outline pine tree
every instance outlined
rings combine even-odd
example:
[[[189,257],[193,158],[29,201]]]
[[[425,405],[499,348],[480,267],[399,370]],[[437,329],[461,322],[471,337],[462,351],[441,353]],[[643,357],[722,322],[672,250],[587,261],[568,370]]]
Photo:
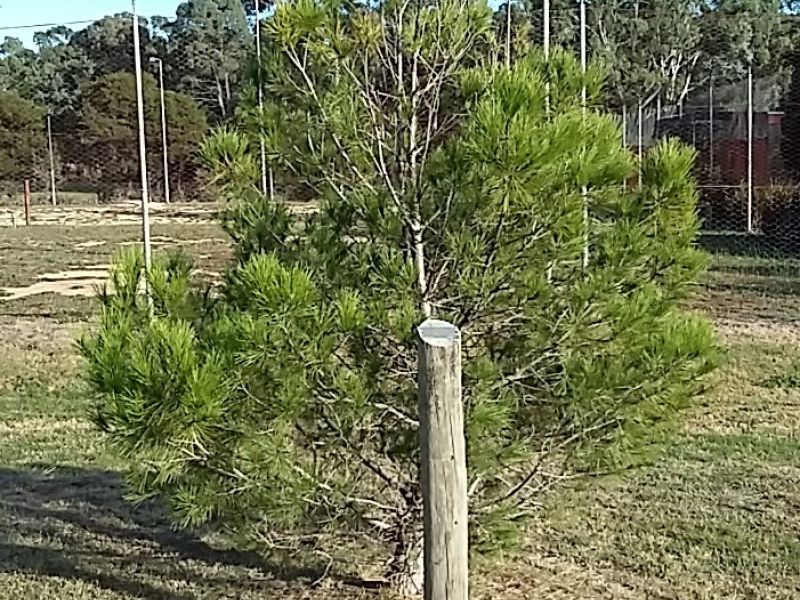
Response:
[[[670,141],[647,155],[641,192],[625,191],[620,184],[634,168],[613,118],[583,106],[582,89],[593,107],[601,95],[602,74],[593,69],[584,75],[574,57],[555,51],[549,61],[530,51],[509,68],[492,59],[491,15],[483,2],[446,0],[433,9],[410,3],[381,5],[382,12],[304,0],[279,5],[270,23],[270,106],[209,138],[203,149],[214,182],[231,204],[225,223],[237,247],[236,259],[217,293],[203,294],[185,262],[173,258],[154,265],[148,276],[154,308],[140,295],[141,257],[130,253],[116,263],[112,294],[103,294],[100,330],[82,342],[89,379],[97,395],[96,421],[131,464],[130,483],[141,497],[161,496],[183,526],[210,523],[274,547],[359,536],[383,542],[390,558],[388,574],[404,585],[412,578],[420,548],[421,510],[417,437],[415,326],[429,313],[456,323],[463,330],[464,385],[472,535],[477,549],[490,550],[513,542],[542,495],[565,472],[641,463],[659,446],[715,361],[714,340],[707,322],[681,308],[706,261],[694,245],[697,228],[691,151]],[[270,203],[258,193],[258,155],[252,151],[260,138],[267,146],[272,164],[303,180],[321,201],[312,217],[295,216],[284,201]],[[591,261],[582,264],[588,239]]]

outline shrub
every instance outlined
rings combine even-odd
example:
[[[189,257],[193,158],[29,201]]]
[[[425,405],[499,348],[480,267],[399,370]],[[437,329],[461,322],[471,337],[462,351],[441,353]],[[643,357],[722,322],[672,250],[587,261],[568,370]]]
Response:
[[[258,174],[251,138],[264,130],[221,130],[203,149],[214,179],[234,203],[226,222],[239,251],[222,288],[204,299],[182,262],[156,263],[148,274],[153,310],[137,293],[142,264],[132,254],[115,263],[115,294],[103,295],[100,330],[81,344],[97,402],[96,421],[131,464],[130,483],[141,497],[160,495],[183,526],[211,523],[269,545],[322,543],[324,533],[364,536],[388,544],[389,574],[406,583],[420,553],[421,506],[417,439],[415,326],[429,313],[456,323],[463,330],[464,386],[472,536],[477,548],[488,550],[512,543],[542,494],[565,471],[635,464],[649,459],[701,384],[697,378],[714,365],[714,343],[707,321],[680,308],[706,262],[693,243],[697,232],[691,150],[669,141],[645,158],[642,192],[625,192],[619,182],[631,174],[632,160],[611,117],[582,109],[581,90],[586,85],[590,102],[597,101],[602,77],[593,69],[584,77],[573,57],[556,52],[549,62],[532,53],[510,68],[471,65],[489,18],[481,2],[457,12],[458,2],[443,2],[436,11],[402,14],[382,23],[369,11],[350,16],[309,1],[278,7],[271,32],[284,55],[281,103],[301,108],[269,124],[269,146],[277,161],[305,177],[321,197],[320,212],[307,220],[261,198],[253,184]],[[407,80],[388,76],[376,52],[388,49],[419,60],[419,70]],[[411,23],[417,37],[393,36]],[[337,76],[315,85],[326,72]]]

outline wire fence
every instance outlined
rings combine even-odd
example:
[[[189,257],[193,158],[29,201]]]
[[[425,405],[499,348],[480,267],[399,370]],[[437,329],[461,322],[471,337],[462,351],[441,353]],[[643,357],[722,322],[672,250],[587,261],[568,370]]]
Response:
[[[121,14],[91,22],[52,26],[34,34],[32,41],[7,38],[0,47],[0,192],[18,201],[25,179],[30,180],[35,202],[108,202],[140,199],[141,191],[136,77],[132,14]],[[239,99],[247,93],[248,74],[255,51],[254,21],[240,5],[240,11],[224,12],[217,14],[193,14],[193,3],[187,3],[173,18],[138,19],[141,54],[144,122],[149,195],[152,201],[199,201],[211,199],[203,183],[199,146],[212,127],[233,120]]]
[[[739,3],[698,3],[687,0],[617,1],[537,0],[500,6],[495,16],[500,52],[518,52],[529,43],[579,52],[585,46],[589,59],[605,65],[608,75],[601,109],[618,115],[624,143],[640,156],[661,139],[676,136],[697,150],[695,173],[699,187],[704,244],[717,255],[716,264],[729,263],[730,271],[749,276],[746,283],[757,289],[767,271],[791,278],[780,281],[784,290],[800,272],[791,256],[800,249],[800,72],[796,47],[800,25],[791,11]],[[25,178],[31,180],[35,202],[138,199],[141,195],[132,14],[122,14],[90,22],[48,26],[24,42],[7,37],[0,47],[0,193],[20,195]],[[139,19],[149,195],[155,201],[209,200],[197,148],[210,128],[234,120],[238,103],[254,91],[249,76],[257,50],[254,4],[216,0],[181,4],[174,16]],[[265,169],[262,186],[266,195],[271,185]]]

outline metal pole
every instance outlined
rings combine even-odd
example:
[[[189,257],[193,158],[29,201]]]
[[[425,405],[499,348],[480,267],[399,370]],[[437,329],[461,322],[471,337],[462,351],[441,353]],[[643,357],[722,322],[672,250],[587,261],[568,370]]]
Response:
[[[148,272],[152,262],[152,253],[150,235],[149,202],[146,143],[144,110],[143,83],[139,27],[135,0],[132,0],[132,19],[135,71],[136,83],[139,153],[141,180],[141,204],[143,243],[145,267]]]
[[[753,85],[752,66],[748,66],[748,99],[747,116],[748,138],[748,154],[747,177],[747,233],[753,233],[753,144],[754,140],[753,123]]]
[[[24,186],[23,203],[25,223],[27,227],[31,225],[31,196],[30,179],[25,178],[24,182]]]
[[[259,0],[254,1],[256,18],[255,25],[255,31],[257,64],[258,106],[259,110],[263,109],[263,93],[262,70],[262,63],[261,59],[262,55],[261,40]],[[271,183],[272,176],[271,169],[268,175],[266,156],[266,150],[263,138],[260,137],[259,142],[260,161],[262,194],[272,200],[274,197],[273,189]],[[268,185],[268,176],[270,180]]]
[[[580,0],[580,58],[582,75],[586,76],[588,64],[587,55],[587,31],[586,4],[585,0]],[[587,186],[583,185],[581,191],[583,202],[584,242],[583,263],[584,268],[588,267],[589,262],[590,226],[588,195],[588,190]],[[584,81],[581,92],[582,108],[584,116],[587,110],[587,89]]]
[[[641,99],[639,99],[638,104],[637,143],[638,165],[638,186],[640,190],[642,186],[642,174],[643,152],[643,119],[644,115],[643,110],[643,105]]]
[[[622,142],[623,146],[627,147],[628,142],[627,137],[627,128],[628,124],[627,113],[627,105],[623,105],[622,110]]]
[[[545,58],[549,58],[550,50],[551,27],[550,20],[550,0],[543,0],[543,46]]]
[[[46,122],[47,122],[48,147],[50,167],[50,177],[51,201],[53,206],[57,206],[57,195],[56,182],[55,167],[54,148],[52,134],[51,115],[48,111]]]
[[[164,187],[164,197],[166,204],[171,202],[169,167],[168,143],[167,132],[167,126],[163,64],[163,60],[159,58],[154,58],[150,61],[157,62],[159,69],[160,100],[161,106],[161,118],[162,140]]]
[[[543,0],[543,48],[545,60],[548,60],[550,56],[550,39],[551,35],[550,30],[550,0]],[[545,90],[546,90],[545,106],[548,117],[550,113],[551,98],[550,90],[550,82],[548,77]]]
[[[585,0],[580,0],[580,61],[582,74],[586,75],[588,62],[587,59],[587,34],[586,11],[586,4]],[[584,114],[586,110],[587,94],[587,89],[584,83],[582,87],[582,103]]]
[[[510,67],[511,61],[511,39],[512,13],[512,9],[511,0],[507,0],[507,14],[506,29],[507,27],[506,36],[506,67]]]
[[[714,175],[714,103],[714,90],[713,75],[709,81],[709,103],[708,107],[709,129],[709,183],[713,183]]]

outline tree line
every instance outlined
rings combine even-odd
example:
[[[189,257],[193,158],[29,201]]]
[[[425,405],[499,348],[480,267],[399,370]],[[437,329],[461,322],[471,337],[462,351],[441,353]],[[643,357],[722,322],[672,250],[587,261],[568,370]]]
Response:
[[[59,183],[68,188],[95,190],[107,197],[138,185],[135,133],[132,14],[123,13],[101,19],[78,31],[62,25],[34,34],[34,50],[15,38],[7,38],[0,46],[0,180],[14,188],[24,176],[45,182],[48,167],[45,115],[51,114]],[[785,99],[795,60],[797,1],[772,0],[598,0],[588,4],[588,51],[591,58],[606,66],[608,75],[601,101],[608,108],[618,111],[659,99],[666,104],[683,104],[712,80],[721,85],[744,78],[748,69],[773,81],[771,94]],[[155,180],[161,179],[160,128],[154,58],[163,60],[170,145],[171,178],[179,196],[197,196],[201,188],[197,148],[211,126],[236,119],[241,101],[252,95],[253,26],[256,9],[254,0],[190,0],[179,5],[174,16],[139,19],[143,63],[150,73],[145,78],[146,120]],[[498,61],[532,43],[542,43],[543,0],[526,0],[498,5],[491,22]],[[551,43],[577,52],[579,48],[579,0],[551,0]],[[268,27],[274,11],[269,3],[258,0],[263,26]]]
[[[107,198],[138,185],[137,129],[132,14],[122,13],[100,19],[80,31],[60,26],[34,34],[34,50],[16,38],[6,38],[0,47],[0,136],[4,142],[0,155],[0,181],[15,187],[24,176],[45,181],[47,164],[46,115],[51,115],[59,182],[68,189],[92,190]],[[253,4],[235,0],[192,0],[178,5],[175,17],[140,18],[138,22],[145,73],[144,88],[147,135],[155,180],[163,177],[160,156],[160,106],[156,64],[149,60],[156,57],[163,61],[170,150],[170,178],[178,195],[195,196],[199,191],[197,148],[211,125],[232,118],[237,100],[244,87],[254,44],[251,26]]]

